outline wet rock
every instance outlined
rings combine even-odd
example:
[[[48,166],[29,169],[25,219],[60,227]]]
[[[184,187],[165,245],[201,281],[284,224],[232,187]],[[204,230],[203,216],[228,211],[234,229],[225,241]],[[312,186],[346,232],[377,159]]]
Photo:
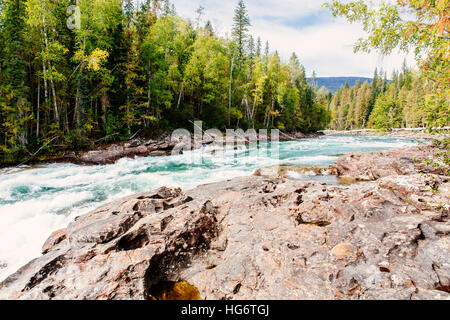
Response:
[[[46,241],[43,246],[42,250],[43,254],[47,253],[47,252],[66,238],[67,234],[67,233],[66,229],[62,229],[52,233],[51,235]]]

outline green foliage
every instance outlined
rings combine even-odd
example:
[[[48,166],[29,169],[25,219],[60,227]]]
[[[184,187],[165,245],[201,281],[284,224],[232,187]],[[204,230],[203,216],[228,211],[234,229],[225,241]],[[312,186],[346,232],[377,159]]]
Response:
[[[26,4],[21,1],[16,1],[10,0],[2,3],[1,28],[2,34],[1,38],[5,45],[2,48],[2,64],[0,68],[2,72],[0,76],[0,110],[2,123],[0,129],[3,133],[5,144],[2,149],[15,152],[24,148],[28,141],[28,136],[27,127],[33,116],[30,109],[29,90],[26,71],[28,63],[27,59],[28,53],[28,42],[26,38]]]
[[[382,95],[376,101],[374,108],[370,116],[369,126],[376,129],[383,129],[398,128],[401,121],[401,118],[396,107],[395,102],[391,97]]]
[[[37,151],[44,153],[63,152],[128,138],[138,132],[144,135],[156,135],[166,130],[192,127],[191,121],[201,119],[206,127],[279,128],[283,130],[305,132],[324,129],[330,115],[324,106],[328,100],[325,93],[311,88],[306,81],[305,70],[295,54],[288,66],[283,63],[277,53],[271,53],[268,42],[263,53],[261,37],[256,39],[249,33],[250,20],[244,2],[240,1],[235,11],[232,40],[214,35],[214,27],[210,21],[201,29],[200,22],[203,11],[199,10],[198,25],[178,17],[168,1],[144,1],[138,9],[132,0],[76,0],[81,12],[80,29],[67,29],[67,8],[76,1],[32,0],[0,0],[0,151],[10,163],[15,156],[17,160]]]
[[[396,48],[407,52],[414,51],[418,64],[421,68],[421,73],[428,87],[432,89],[428,94],[436,96],[429,101],[435,106],[427,105],[427,109],[436,107],[437,100],[446,102],[446,106],[438,108],[439,117],[427,117],[431,127],[450,122],[450,113],[448,108],[450,95],[450,43],[449,39],[450,9],[449,0],[400,0],[395,3],[383,1],[379,6],[369,5],[363,0],[342,3],[342,1],[334,0],[325,5],[334,16],[342,16],[346,18],[352,23],[357,22],[361,23],[368,35],[367,39],[360,39],[355,46],[355,51],[364,51],[369,52],[374,49],[385,55],[390,54]],[[400,86],[406,85],[408,90],[410,84],[407,78],[400,81]]]
[[[436,172],[442,175],[450,176],[450,138],[446,138],[441,140],[436,140],[433,142],[433,146],[440,149],[434,156],[424,160],[421,164],[425,168],[430,168]]]
[[[238,58],[241,63],[244,58],[244,53],[245,55],[244,49],[248,36],[249,26],[251,25],[249,17],[243,0],[240,0],[235,10],[235,14],[233,20],[234,23],[232,33],[237,45],[238,54]]]
[[[448,117],[449,111],[449,104],[447,99],[436,94],[434,88],[429,86],[424,74],[411,71],[405,65],[400,73],[395,72],[390,83],[385,80],[385,76],[381,76],[376,71],[374,81],[370,86],[366,81],[361,87],[358,83],[352,88],[342,88],[332,97],[329,107],[331,114],[331,122],[329,126],[333,129],[344,130],[366,128],[384,129],[399,128],[413,128],[426,127],[430,129],[448,126],[450,122]]]

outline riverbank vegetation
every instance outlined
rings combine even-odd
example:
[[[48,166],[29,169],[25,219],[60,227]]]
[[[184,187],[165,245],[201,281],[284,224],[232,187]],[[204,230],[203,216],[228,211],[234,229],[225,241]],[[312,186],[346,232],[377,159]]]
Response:
[[[288,64],[282,62],[278,53],[260,39],[249,34],[250,21],[244,2],[240,0],[235,10],[233,31],[230,37],[219,37],[200,6],[196,21],[185,20],[177,16],[175,7],[167,1],[142,1],[138,8],[133,0],[91,0],[69,1],[35,0],[0,0],[0,150],[2,162],[12,162],[32,156],[37,152],[49,154],[93,146],[97,143],[125,140],[137,134],[149,136],[180,127],[191,128],[194,120],[203,120],[205,128],[212,127],[223,129],[227,127],[256,128],[277,128],[288,131],[310,132],[325,128],[329,121],[326,97],[316,95],[315,90],[307,84],[305,70],[294,53]],[[69,6],[77,3],[79,10]],[[67,9],[74,14],[68,18]]]

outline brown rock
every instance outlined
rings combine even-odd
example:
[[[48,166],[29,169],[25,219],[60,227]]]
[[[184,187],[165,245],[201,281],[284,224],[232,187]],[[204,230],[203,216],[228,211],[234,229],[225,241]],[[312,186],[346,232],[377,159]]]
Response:
[[[366,153],[353,153],[340,157],[336,163],[330,166],[330,172],[335,175],[348,180],[367,181],[371,181],[393,175],[408,175],[420,172],[438,174],[445,174],[444,169],[436,168],[432,166],[423,166],[424,160],[432,158],[436,154],[440,152],[440,149],[429,146],[421,146],[416,148],[398,149],[380,152]]]
[[[347,258],[352,256],[356,256],[357,250],[357,248],[350,243],[340,243],[331,250],[331,253],[337,257],[337,259],[342,259]]]
[[[65,239],[67,235],[66,230],[67,229],[63,229],[53,232],[51,235],[46,241],[43,246],[42,250],[43,254],[47,253],[48,251]]]

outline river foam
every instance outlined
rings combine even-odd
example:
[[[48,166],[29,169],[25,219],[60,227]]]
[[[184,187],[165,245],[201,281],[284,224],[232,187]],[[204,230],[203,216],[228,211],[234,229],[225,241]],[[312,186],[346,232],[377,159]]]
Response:
[[[28,168],[26,167],[0,170],[0,281],[32,259],[40,255],[42,245],[51,232],[66,226],[77,216],[87,213],[104,204],[125,196],[163,186],[178,187],[188,190],[202,184],[222,181],[237,177],[250,175],[258,168],[282,164],[325,167],[334,162],[340,154],[358,151],[373,151],[412,146],[417,145],[416,141],[397,138],[350,136],[327,136],[320,138],[280,143],[279,160],[272,155],[262,154],[255,149],[248,151],[241,149],[224,151],[210,147],[176,156],[150,157],[131,159],[121,159],[112,165],[100,166],[79,166],[71,164],[51,164]],[[190,162],[193,158],[199,160],[195,163]]]

